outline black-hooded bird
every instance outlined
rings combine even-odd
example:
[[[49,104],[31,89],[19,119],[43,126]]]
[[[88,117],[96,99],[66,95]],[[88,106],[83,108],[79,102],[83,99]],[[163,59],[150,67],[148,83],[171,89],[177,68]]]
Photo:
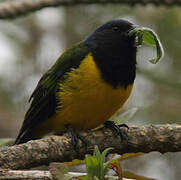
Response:
[[[40,138],[45,135],[52,132],[59,132],[68,130],[69,128],[77,132],[81,130],[92,129],[108,121],[112,115],[116,113],[121,108],[128,98],[132,90],[136,72],[136,56],[135,35],[130,36],[129,32],[135,28],[135,25],[126,20],[119,19],[107,22],[96,29],[86,38],[82,41],[74,45],[63,53],[49,70],[42,76],[30,98],[31,104],[25,116],[23,124],[15,143],[16,144],[24,143],[30,140]]]

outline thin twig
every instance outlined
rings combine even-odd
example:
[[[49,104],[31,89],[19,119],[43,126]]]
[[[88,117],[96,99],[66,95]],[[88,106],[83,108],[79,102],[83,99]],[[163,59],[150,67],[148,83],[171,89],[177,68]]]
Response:
[[[60,6],[67,6],[83,4],[106,4],[110,3],[115,4],[127,4],[131,6],[138,4],[146,5],[147,4],[164,5],[181,5],[181,0],[14,0],[12,1],[8,1],[0,3],[0,19],[14,18],[20,16],[28,14],[28,13],[36,11],[42,9],[42,8]]]

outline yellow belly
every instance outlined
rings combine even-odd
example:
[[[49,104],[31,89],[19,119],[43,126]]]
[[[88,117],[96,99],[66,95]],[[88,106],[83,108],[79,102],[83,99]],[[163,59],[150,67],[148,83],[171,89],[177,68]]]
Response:
[[[72,69],[72,71],[67,74],[67,78],[64,82],[59,85],[61,91],[57,93],[57,97],[60,101],[58,105],[58,109],[55,115],[50,118],[47,122],[43,123],[42,126],[45,129],[49,128],[49,131],[58,131],[65,130],[65,126],[68,125],[78,130],[85,129],[91,129],[96,127],[108,120],[112,115],[120,109],[130,95],[133,85],[129,85],[126,89],[122,87],[117,88],[113,88],[110,84],[106,83],[101,77],[100,73],[90,53],[82,62],[78,69]]]

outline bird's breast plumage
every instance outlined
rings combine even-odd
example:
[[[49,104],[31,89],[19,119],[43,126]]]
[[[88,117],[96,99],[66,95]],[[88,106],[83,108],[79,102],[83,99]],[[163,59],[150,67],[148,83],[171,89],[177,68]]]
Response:
[[[68,125],[79,130],[84,129],[89,129],[94,128],[98,126],[103,123],[111,117],[114,113],[120,109],[130,95],[133,85],[131,84],[126,87],[119,87],[115,88],[110,84],[104,81],[101,76],[101,73],[95,62],[91,53],[83,59],[78,69],[73,69],[64,76],[66,76],[64,82],[59,82],[59,91],[55,94],[58,101],[57,107],[56,114],[50,118],[47,122],[45,122],[48,127],[55,131],[64,130],[65,126]]]

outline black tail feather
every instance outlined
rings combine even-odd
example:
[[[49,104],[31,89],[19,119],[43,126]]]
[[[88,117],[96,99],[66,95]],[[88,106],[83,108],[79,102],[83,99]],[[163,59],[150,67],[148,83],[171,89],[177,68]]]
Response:
[[[26,131],[22,133],[21,134],[21,130],[20,132],[14,143],[14,145],[25,143],[31,140],[34,140],[38,138],[34,138],[36,137],[32,134],[35,134],[31,131],[33,130],[28,130]]]

